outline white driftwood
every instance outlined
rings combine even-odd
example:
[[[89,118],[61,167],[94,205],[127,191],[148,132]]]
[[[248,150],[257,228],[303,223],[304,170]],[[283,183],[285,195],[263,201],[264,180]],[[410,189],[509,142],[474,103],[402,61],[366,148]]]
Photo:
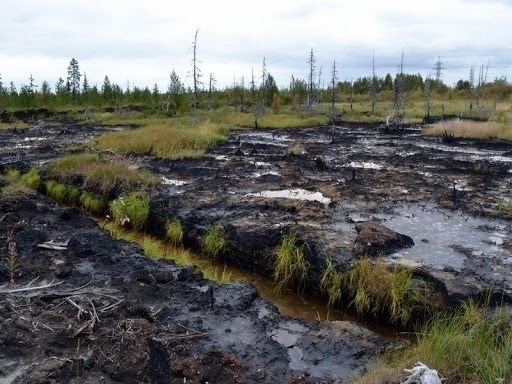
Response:
[[[421,362],[417,362],[412,369],[404,369],[405,372],[409,374],[406,381],[402,384],[442,384],[442,380],[439,374],[436,370],[431,369],[427,366]]]
[[[69,243],[69,240],[68,240],[64,242],[56,242],[52,240],[36,245],[40,248],[42,248],[54,250],[66,250]]]

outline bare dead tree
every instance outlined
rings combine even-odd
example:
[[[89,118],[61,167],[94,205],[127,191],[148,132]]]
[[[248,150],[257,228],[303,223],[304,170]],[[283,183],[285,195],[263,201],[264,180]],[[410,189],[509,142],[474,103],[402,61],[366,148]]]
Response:
[[[404,53],[402,50],[401,61],[395,80],[394,85],[394,94],[393,109],[390,115],[387,116],[386,121],[386,128],[392,128],[390,127],[400,128],[402,125],[404,117],[405,105],[405,101],[406,91],[403,71],[404,63]]]
[[[332,124],[334,125],[335,110],[336,94],[336,83],[338,76],[335,59],[333,63],[331,74],[331,99],[330,116]]]
[[[376,75],[375,64],[375,56],[373,52],[372,57],[372,77],[370,86],[371,106],[371,113],[374,114],[376,106],[377,101],[378,85],[378,80]]]
[[[425,119],[427,122],[430,118],[430,114],[432,107],[432,80],[430,76],[428,76],[425,80],[424,85],[425,105]]]
[[[211,111],[212,105],[212,100],[214,89],[216,82],[216,80],[213,74],[211,73],[210,72],[209,79],[208,100],[208,107],[209,111]]]
[[[245,80],[243,76],[242,75],[240,86],[240,95],[241,111],[244,112],[245,110]]]
[[[193,49],[193,60],[192,62],[193,68],[193,121],[195,124],[198,120],[197,115],[198,91],[200,83],[199,79],[201,75],[200,69],[198,67],[197,50],[197,46],[198,28],[195,33],[192,49]]]
[[[311,110],[313,103],[313,96],[315,85],[315,64],[316,60],[314,56],[313,49],[311,49],[308,61],[309,69],[308,81],[307,100],[307,105]]]

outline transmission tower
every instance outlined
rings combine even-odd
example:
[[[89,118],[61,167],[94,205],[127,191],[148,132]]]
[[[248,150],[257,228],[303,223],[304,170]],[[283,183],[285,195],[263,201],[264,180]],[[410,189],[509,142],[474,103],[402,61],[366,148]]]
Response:
[[[439,56],[438,55],[438,60],[435,65],[434,69],[436,74],[436,82],[440,82],[442,79],[442,70],[446,68],[443,67],[443,63],[441,61]]]

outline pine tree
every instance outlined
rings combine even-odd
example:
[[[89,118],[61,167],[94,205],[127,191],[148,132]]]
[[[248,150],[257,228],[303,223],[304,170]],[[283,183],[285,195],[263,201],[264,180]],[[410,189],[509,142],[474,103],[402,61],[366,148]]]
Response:
[[[111,102],[112,100],[113,93],[113,89],[109,79],[108,76],[105,76],[101,91],[103,95],[104,100],[107,102]]]
[[[185,101],[185,85],[181,82],[180,78],[176,73],[174,69],[170,75],[170,81],[167,93],[167,99],[168,97],[167,106],[167,111],[171,110],[171,112],[176,112],[184,107]]]
[[[67,91],[71,94],[73,103],[75,102],[80,91],[80,80],[81,76],[78,63],[76,59],[72,58],[69,64],[68,68],[67,87]]]
[[[50,100],[51,94],[51,88],[48,82],[47,81],[43,81],[41,85],[41,97],[42,99],[43,105],[45,108],[48,104]]]
[[[82,86],[82,93],[84,94],[88,94],[89,90],[90,92],[90,87],[88,83],[87,77],[85,71],[84,74]]]

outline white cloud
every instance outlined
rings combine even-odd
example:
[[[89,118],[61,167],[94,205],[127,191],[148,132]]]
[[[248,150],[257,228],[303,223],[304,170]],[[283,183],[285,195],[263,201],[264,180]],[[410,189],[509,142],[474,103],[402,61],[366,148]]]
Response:
[[[306,77],[308,52],[312,49],[326,80],[334,59],[340,70],[340,79],[352,79],[370,74],[372,53],[374,51],[378,75],[396,71],[403,50],[406,71],[429,75],[439,55],[445,66],[445,78],[448,84],[468,75],[470,66],[491,63],[491,77],[506,75],[512,68],[509,62],[512,44],[512,36],[507,33],[512,14],[512,5],[509,1],[441,0],[420,1],[326,0],[291,0],[248,2],[221,0],[215,2],[204,0],[173,2],[162,0],[96,0],[73,2],[58,0],[17,0],[15,7],[3,7],[0,28],[0,71],[4,82],[26,83],[31,72],[38,81],[46,80],[53,85],[59,77],[65,77],[69,60],[74,56],[91,83],[101,84],[105,75],[122,86],[128,81],[139,86],[158,84],[161,89],[167,85],[169,73],[174,69],[183,80],[187,80],[192,55],[191,48],[195,32],[198,27],[198,55],[204,79],[213,71],[220,87],[232,84],[233,79],[249,81],[252,68],[258,79],[264,55],[270,70],[280,85],[287,85],[291,76]]]

